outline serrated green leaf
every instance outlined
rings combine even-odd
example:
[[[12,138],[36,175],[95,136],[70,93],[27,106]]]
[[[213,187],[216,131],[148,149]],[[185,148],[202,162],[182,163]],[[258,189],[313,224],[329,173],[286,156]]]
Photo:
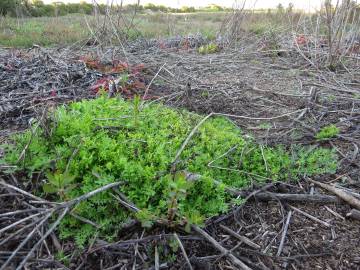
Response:
[[[49,183],[44,183],[42,187],[44,192],[46,193],[50,193],[49,194],[58,192],[58,188],[55,186]]]

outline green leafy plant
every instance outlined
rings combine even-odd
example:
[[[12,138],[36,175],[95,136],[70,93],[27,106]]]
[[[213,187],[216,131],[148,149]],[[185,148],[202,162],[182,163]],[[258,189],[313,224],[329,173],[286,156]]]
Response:
[[[70,264],[70,255],[65,255],[64,251],[62,250],[58,251],[55,255],[55,259],[61,262],[66,266],[69,266]]]
[[[180,245],[179,246],[179,242],[175,237],[171,237],[168,241],[168,244],[171,249],[171,250],[173,253],[177,253],[179,249]]]
[[[156,220],[156,216],[151,212],[147,209],[143,209],[136,213],[136,217],[141,223],[142,227],[147,228],[151,228]]]
[[[201,46],[198,48],[198,52],[201,54],[208,54],[215,53],[219,51],[219,48],[217,44],[213,43],[209,43],[209,44]]]
[[[255,181],[260,182],[283,180],[290,180],[300,176],[336,172],[337,158],[333,150],[298,146],[287,149],[283,146],[271,147],[257,145],[249,136],[243,136],[240,130],[224,117],[210,118],[202,124],[181,153],[175,172],[171,169],[177,152],[193,128],[204,117],[182,110],[178,111],[162,105],[146,104],[139,110],[139,100],[127,101],[120,98],[108,98],[102,95],[100,98],[78,102],[58,107],[50,121],[51,136],[40,128],[34,136],[30,131],[14,136],[12,144],[4,145],[5,155],[3,163],[17,166],[16,171],[25,173],[35,181],[42,172],[47,172],[47,180],[42,189],[61,201],[74,198],[116,181],[123,182],[117,189],[142,211],[135,214],[121,206],[108,190],[78,204],[73,213],[92,221],[100,226],[94,227],[69,215],[60,223],[60,238],[74,238],[79,246],[85,245],[96,233],[110,242],[129,220],[135,218],[141,221],[144,227],[151,227],[155,221],[165,220],[170,224],[186,225],[188,230],[191,224],[201,225],[206,218],[225,212],[234,201],[226,191],[226,187],[239,188],[246,187]],[[32,138],[20,165],[17,158]],[[199,175],[196,180],[188,179],[184,171]]]
[[[173,181],[170,182],[168,196],[169,194],[168,207],[168,214],[167,218],[170,223],[174,221],[176,217],[178,211],[180,207],[179,205],[181,201],[185,199],[187,195],[187,191],[191,188],[193,183],[190,181],[186,181],[186,177],[183,172],[182,174],[181,172],[175,174]]]
[[[71,175],[70,174],[66,172],[62,173],[57,172],[54,174],[48,173],[46,174],[48,181],[48,183],[43,184],[42,188],[45,193],[56,193],[62,200],[66,199],[66,194],[77,186],[73,183],[75,179],[75,176]]]
[[[133,108],[134,123],[135,127],[137,127],[139,122],[140,107],[140,103],[141,99],[139,95],[135,95],[133,101],[133,106],[134,110]]]
[[[322,128],[321,129],[316,135],[316,139],[320,140],[329,139],[335,137],[339,134],[340,130],[340,129],[333,124],[326,126]]]

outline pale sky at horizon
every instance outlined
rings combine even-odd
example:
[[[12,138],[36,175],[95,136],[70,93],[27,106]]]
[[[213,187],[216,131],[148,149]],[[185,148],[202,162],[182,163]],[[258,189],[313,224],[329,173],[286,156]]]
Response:
[[[232,7],[236,2],[238,6],[242,6],[243,0],[236,1],[232,0],[171,0],[173,1],[165,0],[140,0],[140,4],[145,5],[143,4],[151,3],[161,5],[169,6],[178,8],[184,6],[204,7],[210,4],[216,4],[221,6]],[[288,3],[293,3],[296,8],[307,10],[311,10],[316,9],[320,7],[321,0],[246,0],[246,8],[275,8],[280,2],[285,8],[290,4]],[[61,2],[68,3],[73,3],[80,2],[80,0],[60,0]],[[128,4],[135,3],[135,0],[124,0],[123,3]],[[97,0],[98,3],[105,3],[112,0]],[[44,0],[45,3],[56,2],[55,0]],[[122,0],[114,0],[114,2],[120,3]],[[86,0],[86,2],[90,2],[93,0]]]

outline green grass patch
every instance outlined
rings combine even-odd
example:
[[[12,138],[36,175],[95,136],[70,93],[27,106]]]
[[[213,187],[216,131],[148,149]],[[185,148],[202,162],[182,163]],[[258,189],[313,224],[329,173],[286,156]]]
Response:
[[[26,18],[22,19],[6,18],[0,18],[0,45],[10,47],[31,47],[34,43],[42,46],[61,45],[70,44],[89,37],[89,31],[83,18],[76,18],[74,14],[69,16],[59,17]]]
[[[193,128],[204,117],[187,111],[178,111],[162,105],[146,105],[142,109],[138,98],[131,102],[118,98],[101,98],[79,102],[59,107],[51,117],[47,127],[40,126],[35,130],[37,123],[28,131],[12,138],[14,143],[4,146],[6,155],[1,162],[18,166],[16,171],[27,174],[33,180],[40,179],[38,194],[49,199],[62,201],[71,199],[113,182],[122,181],[118,189],[122,193],[141,210],[136,216],[125,209],[111,195],[110,191],[99,194],[79,204],[73,211],[78,215],[99,224],[99,230],[70,216],[63,220],[59,229],[62,238],[74,237],[79,246],[86,244],[97,230],[100,236],[110,240],[114,239],[122,225],[130,218],[138,218],[145,227],[151,226],[153,221],[161,219],[166,220],[171,224],[201,224],[204,219],[227,211],[229,205],[232,201],[231,196],[225,191],[226,187],[241,188],[247,187],[253,182],[263,182],[294,179],[302,175],[310,175],[336,172],[337,160],[335,153],[329,149],[295,146],[287,150],[284,146],[270,147],[258,145],[248,136],[244,136],[238,127],[224,117],[210,118],[202,124],[186,146],[174,171],[172,164],[178,150]],[[183,171],[199,174],[201,178],[195,181],[190,181],[185,178]],[[26,145],[28,146],[25,156],[18,162],[20,155]]]
[[[320,140],[329,139],[335,137],[339,134],[340,130],[340,129],[333,124],[326,126],[322,128],[321,129],[316,135],[316,139]]]

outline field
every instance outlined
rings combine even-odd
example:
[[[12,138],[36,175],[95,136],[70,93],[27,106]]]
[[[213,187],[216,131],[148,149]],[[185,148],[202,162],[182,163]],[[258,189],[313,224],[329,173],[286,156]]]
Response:
[[[8,47],[29,47],[35,44],[43,46],[64,45],[87,39],[97,24],[102,24],[104,20],[104,16],[96,17],[88,15],[77,14],[57,17],[22,18],[18,19],[12,18],[0,18],[0,45]],[[179,14],[163,14],[159,13],[144,15],[145,14],[137,15],[132,22],[136,29],[132,27],[127,34],[130,39],[136,39],[140,37],[149,38],[158,38],[179,35],[184,36],[192,34],[200,33],[207,37],[214,38],[221,25],[226,13],[222,12],[217,12],[215,17],[213,13]],[[132,15],[126,15],[116,22],[118,29],[124,28],[125,23],[131,21]]]
[[[0,270],[25,267],[29,269],[350,269],[360,268],[359,228],[360,224],[360,153],[360,45],[359,20],[349,7],[339,7],[319,16],[297,13],[252,13],[248,11],[183,14],[152,13],[132,15],[94,16],[75,15],[52,18],[0,18],[0,150]]]

